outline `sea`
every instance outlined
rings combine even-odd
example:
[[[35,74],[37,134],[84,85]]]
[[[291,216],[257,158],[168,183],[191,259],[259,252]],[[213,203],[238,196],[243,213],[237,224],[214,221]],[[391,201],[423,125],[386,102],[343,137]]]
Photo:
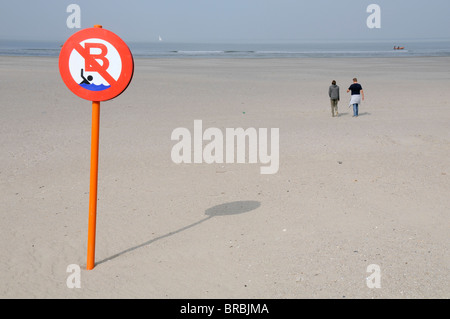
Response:
[[[144,43],[133,42],[127,43],[135,58],[346,58],[369,57],[435,57],[450,56],[450,39],[418,39],[398,42],[384,40],[376,41],[305,41],[273,43],[181,43],[160,41]],[[63,42],[47,42],[0,40],[0,56],[37,56],[58,57]],[[403,47],[399,50],[394,50],[394,47]]]

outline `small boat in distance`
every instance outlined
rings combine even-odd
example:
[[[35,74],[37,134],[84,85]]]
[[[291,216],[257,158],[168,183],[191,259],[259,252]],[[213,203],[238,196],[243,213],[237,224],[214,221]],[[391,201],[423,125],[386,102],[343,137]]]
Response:
[[[397,48],[395,45],[393,49],[396,50],[403,50],[404,48],[405,47],[401,47],[397,46]]]
[[[159,38],[159,42],[162,42],[162,39],[160,35]]]

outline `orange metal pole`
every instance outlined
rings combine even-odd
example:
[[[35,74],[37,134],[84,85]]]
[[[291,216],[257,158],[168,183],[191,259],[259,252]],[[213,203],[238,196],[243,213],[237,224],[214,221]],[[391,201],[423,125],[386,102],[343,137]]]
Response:
[[[99,136],[100,112],[100,102],[92,101],[92,124],[91,147],[91,157],[90,180],[89,212],[88,238],[87,257],[87,270],[93,269],[95,265],[95,248],[96,226],[97,198],[98,167]]]
[[[95,265],[95,250],[96,228],[97,202],[98,169],[99,134],[100,114],[100,101],[92,101],[92,122],[91,145],[91,157],[90,180],[89,210],[88,233],[87,256],[87,270],[93,269]],[[97,28],[102,28],[102,25],[93,25]]]

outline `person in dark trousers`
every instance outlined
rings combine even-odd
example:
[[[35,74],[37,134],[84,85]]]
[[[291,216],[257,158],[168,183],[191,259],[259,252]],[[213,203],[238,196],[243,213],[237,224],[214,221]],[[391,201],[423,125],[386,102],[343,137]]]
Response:
[[[337,85],[335,80],[333,80],[332,83],[333,84],[329,87],[328,94],[330,98],[331,104],[331,109],[332,117],[338,116],[338,101],[340,100],[339,91],[339,86]]]
[[[353,105],[353,117],[357,117],[358,115],[358,111],[359,105],[363,100],[364,102],[364,94],[362,86],[357,82],[357,78],[353,78],[353,84],[348,88],[347,93],[351,91],[351,97],[349,107]]]

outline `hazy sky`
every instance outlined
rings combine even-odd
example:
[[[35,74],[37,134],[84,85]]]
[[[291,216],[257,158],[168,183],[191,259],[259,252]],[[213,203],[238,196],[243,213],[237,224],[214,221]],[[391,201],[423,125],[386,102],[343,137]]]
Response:
[[[66,24],[67,17],[71,14],[66,12],[67,6],[73,3],[81,7],[81,28],[91,27],[95,24],[102,24],[104,28],[111,30],[127,41],[157,41],[160,34],[164,41],[201,42],[242,42],[246,41],[259,42],[344,39],[348,40],[373,39],[389,39],[396,40],[415,38],[450,38],[450,0],[278,0],[165,0],[161,1],[143,0],[70,0],[0,0],[0,41],[4,39],[64,41],[79,29],[69,29]],[[369,29],[366,24],[367,17],[371,14],[365,11],[369,4],[378,4],[381,9],[381,29]]]

